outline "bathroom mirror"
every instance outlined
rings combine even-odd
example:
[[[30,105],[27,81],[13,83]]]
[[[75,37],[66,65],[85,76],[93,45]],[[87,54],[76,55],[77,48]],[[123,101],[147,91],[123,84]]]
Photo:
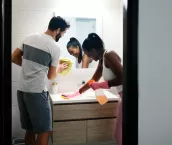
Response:
[[[71,26],[69,30],[67,32],[63,37],[63,39],[60,39],[58,43],[61,49],[61,57],[69,58],[73,63],[72,69],[82,68],[82,60],[81,63],[78,63],[78,59],[69,53],[67,49],[67,44],[70,40],[71,37],[73,37],[77,39],[81,45],[81,47],[83,42],[90,32],[91,33],[97,33],[101,38],[102,36],[102,21],[101,17],[69,17],[63,16],[63,18],[67,20],[70,24]],[[97,67],[98,62],[94,61],[95,60],[90,60],[88,64],[88,68],[93,68]]]

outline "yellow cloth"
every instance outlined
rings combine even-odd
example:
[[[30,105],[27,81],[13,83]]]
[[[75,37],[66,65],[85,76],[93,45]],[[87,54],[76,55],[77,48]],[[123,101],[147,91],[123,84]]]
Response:
[[[67,63],[68,64],[68,68],[61,72],[60,74],[64,76],[66,75],[71,71],[72,65],[73,64],[71,60],[67,58],[60,58],[59,62],[60,60],[60,63]]]

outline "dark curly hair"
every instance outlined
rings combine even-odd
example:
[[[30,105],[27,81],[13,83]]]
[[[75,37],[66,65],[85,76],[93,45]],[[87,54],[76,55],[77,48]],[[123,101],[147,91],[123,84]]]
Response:
[[[49,23],[48,28],[48,29],[52,31],[56,30],[60,28],[61,33],[63,31],[65,31],[65,29],[70,28],[70,24],[61,17],[59,16],[55,17],[52,17]]]

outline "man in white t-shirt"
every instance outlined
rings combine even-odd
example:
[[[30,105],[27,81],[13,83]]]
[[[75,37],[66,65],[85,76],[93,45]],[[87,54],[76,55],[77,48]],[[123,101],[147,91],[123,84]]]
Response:
[[[26,130],[25,139],[25,143],[28,145],[48,145],[48,138],[52,130],[52,113],[48,91],[46,88],[46,83],[48,79],[55,79],[58,73],[61,72],[68,67],[67,64],[59,64],[60,49],[57,45],[58,40],[63,36],[66,31],[70,26],[64,19],[58,16],[59,17],[54,17],[50,20],[48,28],[46,32],[42,34],[32,34],[26,37],[19,48],[16,48],[12,55],[12,62],[22,67],[19,88],[17,92],[18,105],[19,107],[21,124],[22,128]],[[36,141],[35,138],[36,134],[38,135]]]

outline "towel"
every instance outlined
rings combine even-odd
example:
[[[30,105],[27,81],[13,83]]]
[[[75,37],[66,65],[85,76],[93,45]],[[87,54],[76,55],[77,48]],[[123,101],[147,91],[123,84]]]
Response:
[[[68,68],[65,70],[59,73],[64,76],[66,75],[71,71],[72,65],[73,64],[71,60],[67,58],[60,58],[59,62],[60,60],[60,63],[67,63],[68,64]]]

